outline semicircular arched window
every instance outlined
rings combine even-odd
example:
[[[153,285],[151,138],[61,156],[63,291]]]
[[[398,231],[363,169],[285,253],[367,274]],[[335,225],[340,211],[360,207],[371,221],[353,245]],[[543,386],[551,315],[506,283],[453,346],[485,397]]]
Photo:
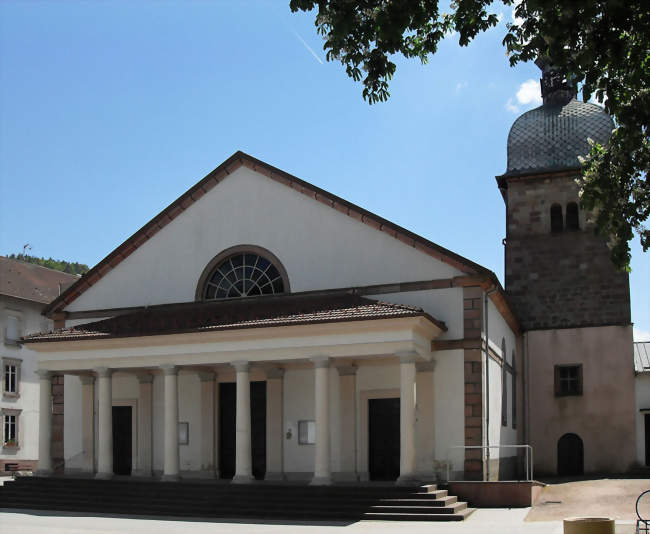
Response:
[[[203,296],[205,300],[239,297],[276,294],[285,292],[285,284],[279,269],[268,259],[260,255],[249,252],[244,252],[231,255],[221,262],[217,266],[208,277],[205,286]]]

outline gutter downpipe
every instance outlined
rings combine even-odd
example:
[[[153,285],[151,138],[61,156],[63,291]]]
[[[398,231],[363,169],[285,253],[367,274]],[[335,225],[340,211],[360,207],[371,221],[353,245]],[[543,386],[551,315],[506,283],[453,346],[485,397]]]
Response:
[[[488,482],[490,479],[490,440],[489,436],[490,426],[490,417],[489,372],[489,351],[488,308],[488,299],[489,295],[497,291],[496,287],[492,285],[492,288],[484,292],[485,325],[485,351],[486,373],[486,441],[486,477]]]

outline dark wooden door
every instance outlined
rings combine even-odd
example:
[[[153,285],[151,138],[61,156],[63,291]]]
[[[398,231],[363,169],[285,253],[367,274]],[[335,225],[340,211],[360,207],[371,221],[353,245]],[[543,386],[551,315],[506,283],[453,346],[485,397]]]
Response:
[[[130,475],[132,467],[132,410],[131,406],[112,406],[112,426],[113,448],[113,470],[114,474],[123,475]]]
[[[236,441],[236,383],[219,383],[219,414],[220,418],[219,429],[219,444],[220,470],[222,478],[233,478],[235,471]],[[253,476],[258,479],[263,479],[266,471],[266,381],[259,381],[250,383],[251,411],[251,440]]]
[[[643,417],[645,424],[645,464],[650,466],[650,414],[645,414]]]
[[[569,433],[562,436],[558,441],[557,451],[558,463],[558,475],[563,476],[571,476],[582,475],[584,472],[584,452],[582,439],[577,434]]]
[[[394,480],[398,478],[400,467],[400,398],[385,398],[383,399],[370,399],[368,407],[369,421],[369,475],[371,480]]]

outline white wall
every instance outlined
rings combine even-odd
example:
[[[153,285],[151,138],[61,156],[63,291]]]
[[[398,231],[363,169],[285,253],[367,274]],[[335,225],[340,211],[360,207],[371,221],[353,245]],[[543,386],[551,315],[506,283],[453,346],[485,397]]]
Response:
[[[513,397],[511,373],[506,373],[507,403],[507,426],[502,426],[501,420],[502,410],[502,370],[499,364],[490,358],[489,375],[490,386],[489,390],[490,416],[490,427],[489,431],[490,445],[517,444],[517,431],[513,427],[512,415]],[[516,336],[491,300],[488,299],[488,323],[490,347],[507,362],[511,365],[513,364],[513,348],[516,353]],[[500,449],[500,456],[516,456],[516,449]],[[506,354],[502,354],[502,342],[505,338]],[[492,450],[490,454],[493,458],[496,452]],[[517,374],[522,371],[520,369],[516,369]]]
[[[435,364],[434,377],[434,411],[435,443],[434,470],[438,471],[444,469],[445,463],[451,460],[453,464],[453,470],[462,470],[464,465],[462,454],[454,453],[452,447],[465,445],[464,378],[464,350],[448,350],[434,353]],[[439,474],[445,475],[444,471]]]
[[[265,247],[278,257],[287,270],[292,292],[317,289],[442,278],[463,274],[458,270],[323,204],[242,166],[133,253],[66,308],[70,311],[193,301],[199,277],[210,260],[223,250],[234,245],[251,244]]]
[[[650,373],[642,373],[635,376],[635,386],[636,408],[635,412],[636,424],[636,460],[639,465],[645,466],[645,414],[640,412],[640,410],[646,410],[650,409]]]
[[[18,437],[19,449],[3,449],[0,443],[0,461],[38,460],[38,420],[39,398],[39,381],[35,371],[37,367],[37,354],[28,348],[28,345],[14,345],[5,343],[6,314],[19,315],[21,322],[22,335],[47,331],[51,328],[52,323],[40,314],[44,305],[34,302],[1,295],[0,300],[0,364],[2,358],[8,358],[20,361],[19,397],[4,396],[4,368],[0,366],[0,408],[22,410],[19,417]],[[0,427],[0,437],[3,431]]]

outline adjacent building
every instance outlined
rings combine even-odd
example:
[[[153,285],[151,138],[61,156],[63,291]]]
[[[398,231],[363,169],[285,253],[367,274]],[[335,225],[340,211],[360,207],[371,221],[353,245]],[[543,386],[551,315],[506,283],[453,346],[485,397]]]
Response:
[[[49,330],[53,325],[51,320],[42,315],[43,308],[58,296],[68,286],[79,278],[76,276],[0,256],[0,355],[2,362],[2,379],[0,405],[0,413],[2,425],[2,449],[0,453],[0,475],[15,470],[32,469],[38,458],[38,420],[39,396],[36,354],[21,343],[21,336]],[[55,435],[64,429],[56,407],[53,416]],[[62,401],[63,383],[53,385],[53,392]],[[62,457],[63,450],[53,450],[55,457]]]

